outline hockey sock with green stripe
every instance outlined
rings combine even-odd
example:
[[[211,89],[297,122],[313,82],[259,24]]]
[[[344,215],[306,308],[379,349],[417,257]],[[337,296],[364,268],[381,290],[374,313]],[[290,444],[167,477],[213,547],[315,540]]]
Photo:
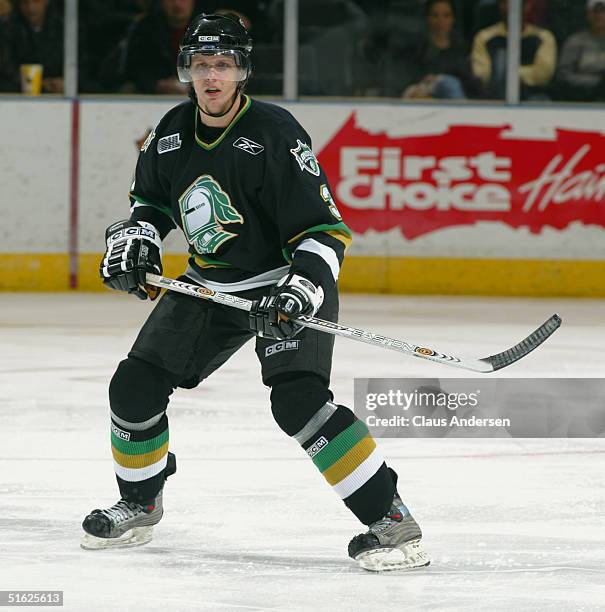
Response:
[[[356,418],[348,408],[327,402],[294,437],[299,442],[330,485],[362,523],[369,524],[381,518],[388,512],[395,493],[395,484],[383,458],[365,424]]]
[[[142,431],[128,430],[118,426],[112,418],[111,427],[111,443],[114,462],[114,467],[121,495],[126,500],[139,503],[151,500],[160,492],[165,479],[164,473],[167,463],[169,439],[168,419],[164,414],[159,422],[150,428]]]

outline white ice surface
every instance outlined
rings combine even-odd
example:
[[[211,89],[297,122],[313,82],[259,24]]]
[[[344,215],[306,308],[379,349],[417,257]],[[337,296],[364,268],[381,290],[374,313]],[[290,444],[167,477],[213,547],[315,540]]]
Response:
[[[400,476],[400,492],[423,527],[425,546],[434,558],[431,567],[411,573],[373,575],[355,567],[345,554],[348,541],[361,527],[328,487],[303,451],[274,424],[251,343],[195,391],[178,390],[170,403],[171,446],[178,456],[178,473],[166,484],[165,515],[151,544],[134,550],[86,552],[79,548],[81,519],[93,508],[111,505],[117,498],[108,441],[107,386],[116,364],[125,354],[151,305],[121,294],[0,294],[0,589],[64,589],[66,610],[377,610],[605,610],[605,440],[468,440],[460,439],[380,440],[379,445]],[[344,295],[340,320],[449,352],[482,357],[512,345],[557,310],[565,325],[539,350],[498,375],[504,376],[601,377],[605,374],[605,301],[363,297]],[[354,376],[469,376],[463,372],[346,340],[337,340],[332,385],[338,402],[352,405]]]

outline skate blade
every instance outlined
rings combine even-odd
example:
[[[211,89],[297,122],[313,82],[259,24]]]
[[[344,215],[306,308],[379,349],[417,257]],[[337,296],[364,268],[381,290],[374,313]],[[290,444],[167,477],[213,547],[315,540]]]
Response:
[[[409,570],[428,566],[430,563],[430,556],[421,548],[419,539],[406,544],[399,548],[386,548],[376,549],[360,553],[355,559],[363,569],[376,572],[400,570]]]
[[[87,533],[83,535],[80,545],[84,550],[94,550],[130,548],[143,545],[151,541],[153,536],[153,526],[144,526],[142,527],[136,527],[126,532],[118,538],[100,538]]]

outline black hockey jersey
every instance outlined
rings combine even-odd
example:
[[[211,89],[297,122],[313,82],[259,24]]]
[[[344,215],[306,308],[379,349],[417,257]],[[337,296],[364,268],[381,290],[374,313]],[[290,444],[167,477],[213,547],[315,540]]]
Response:
[[[163,237],[177,224],[186,235],[191,255],[186,275],[193,280],[219,291],[238,291],[273,284],[290,269],[327,288],[337,280],[345,250],[351,239],[351,232],[343,222],[332,197],[328,181],[312,151],[310,137],[289,112],[280,107],[244,96],[239,112],[214,142],[203,142],[198,109],[192,102],[185,102],[170,110],[146,140],[141,150],[130,195],[132,219],[148,221],[157,227]]]

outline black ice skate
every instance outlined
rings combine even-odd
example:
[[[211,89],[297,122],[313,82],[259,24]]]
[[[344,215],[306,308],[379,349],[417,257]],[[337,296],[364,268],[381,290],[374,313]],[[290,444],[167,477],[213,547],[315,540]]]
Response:
[[[156,498],[142,504],[130,502],[122,499],[109,508],[103,510],[95,509],[85,518],[82,524],[85,533],[81,541],[81,547],[90,550],[110,548],[125,548],[143,545],[151,541],[153,534],[153,526],[159,522],[163,516],[162,489]],[[175,457],[172,453],[168,453],[168,460],[165,474],[166,478],[176,472],[176,462]]]
[[[363,568],[370,571],[377,571],[411,569],[429,565],[430,559],[428,555],[422,548],[420,542],[422,535],[420,528],[398,495],[396,493],[390,511],[386,516],[370,525],[368,532],[355,536],[348,545],[348,554]]]

